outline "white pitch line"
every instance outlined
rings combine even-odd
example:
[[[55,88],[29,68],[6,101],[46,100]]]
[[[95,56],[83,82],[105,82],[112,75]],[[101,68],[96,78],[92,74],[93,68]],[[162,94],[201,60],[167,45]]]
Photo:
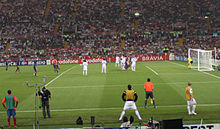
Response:
[[[203,73],[211,76],[216,78],[220,79],[220,77],[206,72],[202,71],[201,72]],[[184,67],[186,67],[186,66],[176,63],[168,61],[170,63]]]
[[[168,61],[170,63],[184,67],[188,67],[187,66],[176,63]]]
[[[110,107],[108,108],[81,108],[65,109],[59,109],[49,110],[52,112],[65,112],[80,111],[93,111],[108,110],[118,110],[123,108],[121,107]],[[188,105],[167,105],[165,106],[156,106],[159,108],[170,108],[181,107],[185,107]],[[199,104],[196,106],[203,107],[218,106],[220,105],[220,104]],[[20,113],[33,113],[36,111],[34,110],[26,110],[20,111],[18,110],[15,112]],[[5,113],[4,111],[1,111],[0,114]],[[138,107],[141,108],[145,108],[143,107]],[[42,112],[41,109],[40,112]]]
[[[205,72],[202,71],[202,73],[212,76],[216,78],[220,79],[220,77],[209,73]]]
[[[149,69],[157,75],[158,75],[158,73],[149,67],[148,66],[144,66]]]
[[[60,74],[52,80],[45,85],[46,88],[49,84],[50,84],[56,80],[64,74],[69,71],[76,67],[78,65],[74,66],[68,69]]]
[[[124,87],[128,84],[124,84],[118,85],[119,84],[115,85],[79,85],[65,86],[53,87],[49,87],[49,89],[61,89],[76,88],[102,88],[106,87],[104,88],[115,87]],[[220,83],[220,81],[209,81],[205,82],[191,82],[194,84],[213,84],[218,83],[216,84]],[[170,82],[172,83],[156,83],[153,85],[157,85],[172,84],[186,84],[189,82],[172,82],[174,83]],[[136,85],[144,85],[144,83],[141,83],[137,84],[131,84],[135,86]]]

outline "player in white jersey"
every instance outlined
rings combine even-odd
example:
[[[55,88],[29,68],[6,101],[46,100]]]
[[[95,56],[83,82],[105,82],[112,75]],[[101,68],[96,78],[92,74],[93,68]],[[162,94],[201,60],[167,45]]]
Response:
[[[86,75],[87,77],[88,66],[88,62],[85,60],[84,59],[82,66],[83,64],[83,75]]]
[[[131,60],[131,68],[133,72],[136,70],[136,63],[137,59],[134,55]]]
[[[123,70],[125,65],[123,61],[124,60],[124,56],[122,54],[120,61],[121,59],[121,69]]]
[[[118,56],[116,56],[115,67],[119,67],[120,59],[120,57]]]
[[[107,62],[103,57],[102,64],[102,74],[103,72],[106,73],[107,66]]]
[[[126,60],[127,57],[125,55],[122,59],[122,70],[125,70],[125,66]]]

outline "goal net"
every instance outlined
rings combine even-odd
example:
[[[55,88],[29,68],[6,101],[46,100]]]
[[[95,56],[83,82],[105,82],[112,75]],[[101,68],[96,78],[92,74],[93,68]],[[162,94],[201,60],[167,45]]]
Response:
[[[192,68],[197,68],[199,72],[200,71],[213,71],[212,65],[213,63],[212,55],[212,51],[210,50],[193,49],[191,49],[191,48],[189,49],[188,50],[188,58],[191,58],[193,62],[192,64]]]

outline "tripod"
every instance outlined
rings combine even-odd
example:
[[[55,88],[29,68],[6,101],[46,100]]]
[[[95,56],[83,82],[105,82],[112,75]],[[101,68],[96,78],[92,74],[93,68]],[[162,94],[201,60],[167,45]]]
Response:
[[[36,91],[35,92],[35,122],[34,127],[38,129],[40,129],[39,126],[39,118],[38,113],[39,115],[38,111],[39,113],[38,97],[39,97],[38,92],[39,90],[40,92],[40,87],[45,85],[46,83],[46,76],[43,76],[43,83],[35,83],[31,84],[27,81],[25,82],[28,87],[35,87]]]

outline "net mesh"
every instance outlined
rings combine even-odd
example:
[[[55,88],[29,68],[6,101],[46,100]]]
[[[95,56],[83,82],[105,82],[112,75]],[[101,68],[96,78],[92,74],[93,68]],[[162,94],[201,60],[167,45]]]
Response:
[[[213,71],[212,64],[212,51],[208,50],[194,49],[189,49],[188,52],[188,58],[191,58],[193,62],[192,64],[192,68],[197,68],[199,72],[200,71]]]

